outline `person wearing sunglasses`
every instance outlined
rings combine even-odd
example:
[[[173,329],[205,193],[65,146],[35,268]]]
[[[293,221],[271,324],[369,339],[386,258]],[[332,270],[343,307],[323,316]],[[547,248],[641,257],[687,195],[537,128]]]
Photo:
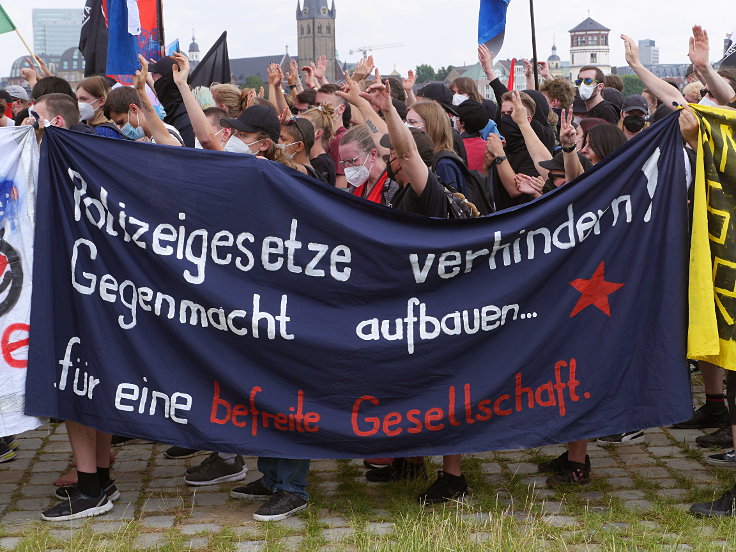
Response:
[[[594,117],[603,119],[610,123],[617,124],[619,119],[619,112],[613,104],[605,100],[601,92],[605,85],[604,81],[605,77],[601,69],[594,66],[585,66],[580,69],[577,80],[575,82],[581,98],[585,101],[587,112],[586,117]]]

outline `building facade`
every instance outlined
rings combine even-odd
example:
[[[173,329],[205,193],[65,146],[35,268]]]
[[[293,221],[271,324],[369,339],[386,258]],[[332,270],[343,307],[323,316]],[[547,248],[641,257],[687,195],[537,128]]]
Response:
[[[650,39],[639,40],[638,44],[640,57],[640,59],[643,65],[647,66],[659,64],[659,48],[655,46],[655,41]]]
[[[609,29],[589,17],[569,31],[570,35],[570,75],[573,79],[577,78],[577,73],[581,67],[591,65],[600,68],[604,74],[609,74],[611,70],[610,62]]]
[[[326,77],[332,80],[336,79],[339,68],[336,59],[335,30],[336,12],[333,0],[330,8],[326,0],[303,0],[303,3],[298,0],[296,13],[298,44],[298,62],[301,67],[315,61],[321,56],[325,56],[327,60],[327,70]]]
[[[32,9],[33,36],[34,52],[38,54],[59,57],[70,48],[78,46],[83,16],[83,9]]]
[[[192,70],[197,66],[200,60],[200,50],[198,45],[195,40],[194,31],[193,32],[192,41],[188,49],[187,55],[190,62],[190,66]]]

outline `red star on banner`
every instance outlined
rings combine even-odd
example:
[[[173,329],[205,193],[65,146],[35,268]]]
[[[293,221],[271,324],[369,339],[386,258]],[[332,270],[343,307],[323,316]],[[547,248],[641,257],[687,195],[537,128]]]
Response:
[[[604,262],[602,261],[590,279],[577,279],[568,283],[582,294],[570,315],[571,318],[589,306],[593,305],[610,317],[610,309],[608,296],[625,285],[622,283],[605,282],[604,275]]]

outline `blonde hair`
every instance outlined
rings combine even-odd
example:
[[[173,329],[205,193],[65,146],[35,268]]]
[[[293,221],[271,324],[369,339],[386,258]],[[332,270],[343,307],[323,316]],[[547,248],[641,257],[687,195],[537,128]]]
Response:
[[[209,88],[216,106],[224,105],[229,117],[233,118],[238,117],[241,112],[241,92],[239,88],[232,84],[213,83]]]
[[[216,103],[210,89],[204,86],[200,86],[194,88],[192,92],[200,107],[204,110],[211,107],[216,107]]]
[[[700,96],[700,90],[704,88],[703,84],[699,81],[695,81],[688,84],[683,88],[682,93],[683,96],[692,95]]]
[[[288,158],[282,149],[278,145],[278,141],[274,141],[269,134],[262,132],[258,132],[257,135],[259,140],[268,139],[271,141],[268,149],[264,151],[258,152],[258,155],[262,156],[269,160],[280,163],[293,169],[297,170],[297,166],[295,162]]]
[[[322,130],[322,135],[321,139],[323,147],[327,149],[333,137],[333,127],[332,123],[334,115],[334,108],[329,104],[322,104],[321,106],[309,109],[300,115],[308,120],[313,124],[315,131]]]
[[[454,152],[453,145],[452,131],[449,118],[444,110],[439,104],[429,101],[416,103],[412,108],[424,120],[425,126],[425,130],[434,143],[434,151],[439,152],[445,150]]]

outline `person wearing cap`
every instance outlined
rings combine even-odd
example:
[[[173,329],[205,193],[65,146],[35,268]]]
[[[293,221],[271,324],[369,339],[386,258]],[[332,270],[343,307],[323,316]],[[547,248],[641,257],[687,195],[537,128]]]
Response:
[[[645,129],[647,125],[646,118],[648,111],[647,100],[641,95],[634,94],[626,97],[623,104],[619,126],[623,131],[627,139],[631,139]]]
[[[468,169],[473,170],[482,171],[485,154],[485,141],[481,136],[481,132],[488,124],[490,120],[490,116],[485,106],[473,99],[467,99],[455,107],[458,113],[458,131],[460,132],[467,154],[468,161],[467,165]]]
[[[13,85],[6,87],[5,91],[9,96],[9,101],[11,108],[11,113],[17,126],[23,118],[27,117],[27,110],[30,104],[30,98],[27,91],[23,87],[16,85]]]
[[[430,100],[440,105],[445,111],[450,119],[457,116],[457,111],[453,103],[453,93],[444,83],[429,83],[416,92],[417,99],[422,98],[426,100]],[[452,127],[452,139],[453,149],[462,160],[467,164],[467,153],[459,133]]]
[[[167,55],[151,65],[148,69],[153,80],[153,87],[159,101],[166,111],[164,122],[176,128],[183,140],[185,147],[195,147],[195,137],[192,125],[181,95],[173,77],[174,58]]]

